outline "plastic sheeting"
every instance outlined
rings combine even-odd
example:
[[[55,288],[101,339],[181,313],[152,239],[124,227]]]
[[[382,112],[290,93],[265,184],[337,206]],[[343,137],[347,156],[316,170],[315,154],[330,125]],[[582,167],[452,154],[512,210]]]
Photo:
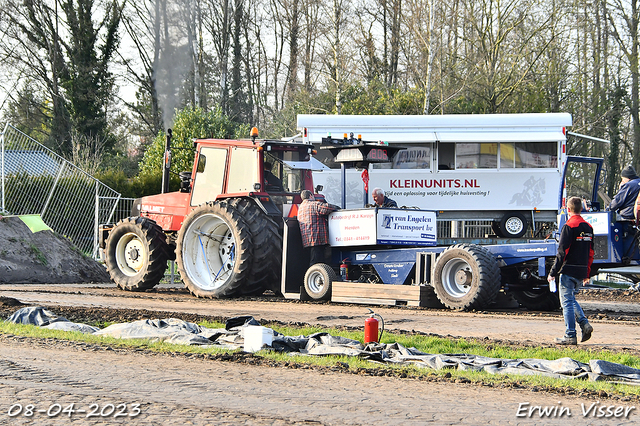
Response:
[[[322,332],[306,336],[286,336],[274,331],[271,349],[301,356],[324,356],[328,355],[357,356],[374,362],[410,365],[437,370],[448,369],[482,371],[492,374],[540,375],[557,378],[566,378],[592,380],[607,380],[640,385],[640,370],[624,365],[601,360],[592,360],[587,364],[568,358],[552,360],[534,359],[502,359],[469,354],[427,354],[412,348],[407,348],[398,343],[388,344],[372,343],[364,346],[358,341]],[[7,321],[22,324],[29,324],[62,330],[75,331],[125,339],[144,339],[179,344],[219,347],[230,349],[241,349],[244,342],[243,333],[244,327],[260,325],[252,316],[233,317],[227,321],[224,329],[212,329],[174,318],[136,321],[129,323],[114,324],[101,330],[91,326],[71,322],[41,307],[30,307],[17,310]]]

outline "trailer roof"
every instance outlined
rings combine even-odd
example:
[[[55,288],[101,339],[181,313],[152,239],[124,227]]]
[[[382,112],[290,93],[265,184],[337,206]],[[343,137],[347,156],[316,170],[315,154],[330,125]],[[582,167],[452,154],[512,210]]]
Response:
[[[303,132],[304,142],[320,143],[322,138],[330,134],[334,137],[338,137],[344,133],[358,135],[362,135],[362,140],[379,140],[394,143],[455,142],[556,142],[566,140],[565,127],[572,125],[572,116],[567,113],[531,113],[525,114],[431,115],[318,115],[304,114],[298,115],[297,124],[298,130]]]

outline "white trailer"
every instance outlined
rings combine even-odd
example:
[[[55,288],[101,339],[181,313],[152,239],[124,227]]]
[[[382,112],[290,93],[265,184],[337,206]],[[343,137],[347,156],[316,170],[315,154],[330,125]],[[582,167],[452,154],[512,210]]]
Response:
[[[438,211],[442,220],[494,220],[494,230],[503,237],[520,237],[526,232],[529,222],[555,222],[559,207],[562,173],[566,159],[566,127],[573,123],[569,113],[532,113],[522,114],[404,116],[394,115],[375,116],[369,115],[298,115],[297,126],[305,142],[320,146],[322,138],[361,137],[363,141],[402,146],[408,148],[398,153],[392,164],[370,164],[369,169],[369,192],[366,200],[360,170],[346,170],[346,208],[357,208],[372,203],[371,191],[378,186],[401,206]],[[340,165],[333,162],[332,156],[325,150],[318,150],[317,158],[332,169],[313,173],[314,183],[323,185],[323,192],[330,203],[340,204],[342,198]]]

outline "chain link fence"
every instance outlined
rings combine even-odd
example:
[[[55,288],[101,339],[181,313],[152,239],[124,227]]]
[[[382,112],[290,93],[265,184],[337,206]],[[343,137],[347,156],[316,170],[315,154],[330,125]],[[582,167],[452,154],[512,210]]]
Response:
[[[122,210],[120,194],[14,127],[7,123],[0,137],[0,213],[13,215],[39,214],[47,225],[60,234],[70,239],[74,245],[88,255],[97,256],[98,223],[111,223],[115,213]]]

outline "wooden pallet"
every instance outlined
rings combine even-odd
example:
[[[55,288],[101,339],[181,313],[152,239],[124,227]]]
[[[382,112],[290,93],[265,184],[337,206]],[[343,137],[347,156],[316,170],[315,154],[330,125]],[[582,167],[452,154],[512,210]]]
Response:
[[[374,284],[354,282],[338,282],[332,282],[332,302],[385,305],[425,306],[430,306],[433,301],[433,291],[431,287],[421,286],[399,285]]]

